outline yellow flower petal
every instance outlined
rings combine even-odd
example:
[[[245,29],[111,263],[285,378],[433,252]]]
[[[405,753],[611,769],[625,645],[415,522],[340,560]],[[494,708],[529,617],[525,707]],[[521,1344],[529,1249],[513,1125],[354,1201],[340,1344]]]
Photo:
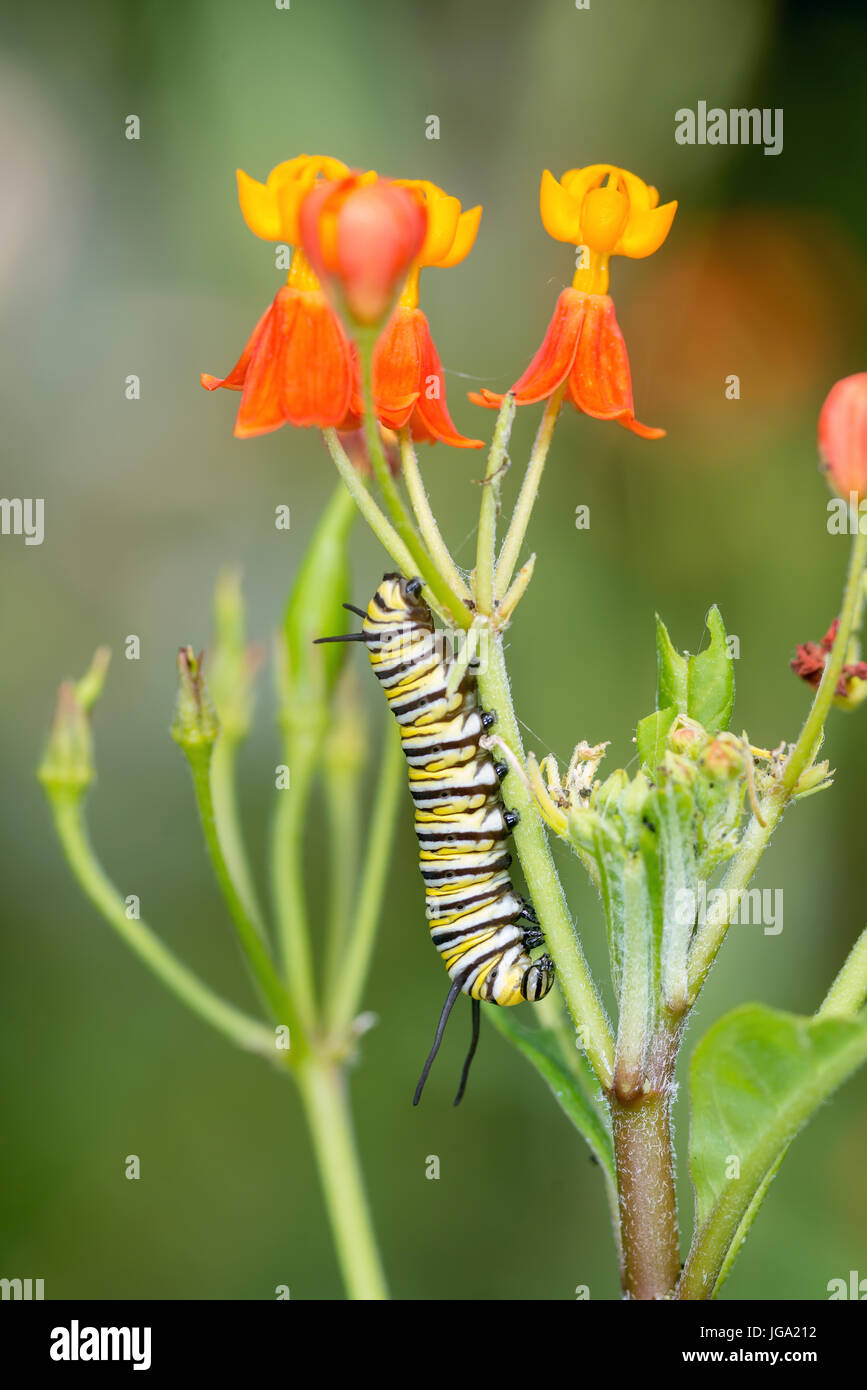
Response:
[[[447,254],[436,262],[437,266],[441,268],[450,268],[459,263],[468,255],[476,240],[482,214],[482,208],[480,204],[474,208],[462,213],[458,220],[456,232],[450,249]]]
[[[653,208],[646,211],[633,212],[614,252],[633,258],[641,258],[650,255],[660,247],[668,235],[678,205],[676,200],[659,207]]]
[[[237,176],[239,200],[242,214],[250,230],[263,239],[278,242],[281,238],[281,223],[274,190],[247,175],[242,169],[237,169]]]
[[[426,200],[427,219],[427,231],[418,259],[422,266],[439,264],[441,258],[449,253],[456,234],[461,211],[460,201],[456,198],[448,196],[441,196],[435,199]]]
[[[549,171],[545,170],[542,176],[540,191],[540,208],[541,218],[546,231],[554,239],[577,244],[581,242],[580,225],[580,200],[575,200],[571,195],[553,176]]]

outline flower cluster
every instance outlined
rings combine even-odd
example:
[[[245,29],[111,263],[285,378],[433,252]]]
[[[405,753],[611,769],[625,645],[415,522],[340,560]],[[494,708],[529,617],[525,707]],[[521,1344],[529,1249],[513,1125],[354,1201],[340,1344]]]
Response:
[[[209,391],[222,387],[243,392],[234,433],[243,438],[268,432],[287,424],[353,431],[359,428],[364,408],[358,350],[333,303],[339,301],[354,331],[377,330],[387,318],[373,355],[373,391],[376,416],[387,430],[408,427],[415,440],[440,440],[457,447],[482,447],[482,442],[463,437],[448,415],[442,366],[424,313],[418,308],[419,274],[424,266],[456,266],[471,250],[481,218],[481,207],[463,213],[459,202],[431,183],[383,180],[375,172],[353,173],[338,159],[304,155],[276,166],[263,184],[238,170],[240,207],[249,228],[260,237],[293,248],[288,279],[257,324],[237,364],[224,379],[204,374],[201,382]]]
[[[427,180],[386,180],[373,171],[353,171],[333,157],[302,155],[276,166],[263,184],[238,170],[238,188],[242,215],[255,235],[293,249],[287,281],[258,322],[233,370],[225,377],[201,376],[206,389],[229,388],[242,393],[234,434],[242,438],[269,432],[285,424],[330,428],[349,433],[360,428],[365,406],[359,344],[375,336],[371,368],[373,409],[383,430],[408,429],[413,439],[479,449],[483,442],[460,435],[448,412],[442,365],[419,301],[419,275],[425,267],[450,268],[462,262],[475,244],[482,208],[463,209],[458,200]],[[540,215],[550,236],[581,248],[572,286],[562,292],[543,345],[511,390],[519,404],[530,404],[565,393],[579,411],[603,420],[614,420],[643,438],[659,438],[665,431],[643,425],[635,419],[629,362],[608,289],[610,256],[647,257],[668,235],[677,204],[658,205],[658,192],[630,173],[610,165],[595,165],[567,172],[558,183],[547,170],[542,179]],[[469,396],[477,405],[499,407],[505,397],[485,389]]]

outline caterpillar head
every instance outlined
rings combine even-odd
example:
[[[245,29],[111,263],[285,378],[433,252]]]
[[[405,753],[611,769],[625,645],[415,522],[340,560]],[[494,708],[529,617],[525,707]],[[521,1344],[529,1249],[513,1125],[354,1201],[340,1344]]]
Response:
[[[421,596],[424,581],[417,577],[407,579],[396,573],[387,573],[383,578],[379,592],[390,608],[405,611],[415,623],[433,628],[433,619],[429,608]]]

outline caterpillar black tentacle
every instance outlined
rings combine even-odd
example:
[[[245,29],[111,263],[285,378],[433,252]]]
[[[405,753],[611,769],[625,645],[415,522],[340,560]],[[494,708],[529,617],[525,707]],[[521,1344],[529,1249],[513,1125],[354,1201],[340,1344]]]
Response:
[[[414,805],[420,867],[426,890],[426,911],[432,936],[452,982],[413,1101],[417,1104],[459,992],[473,1000],[473,1034],[455,1104],[461,1100],[477,1043],[480,1000],[507,1006],[543,998],[554,984],[554,965],[547,953],[533,961],[529,953],[544,943],[533,907],[515,890],[507,873],[512,858],[503,845],[520,817],[504,807],[498,786],[510,769],[480,746],[480,740],[497,716],[479,706],[475,671],[479,662],[469,662],[454,693],[448,694],[448,680],[453,661],[422,597],[422,580],[386,574],[364,613],[351,605],[343,605],[363,617],[362,632],[318,640],[360,640],[366,643],[369,659],[399,725]]]

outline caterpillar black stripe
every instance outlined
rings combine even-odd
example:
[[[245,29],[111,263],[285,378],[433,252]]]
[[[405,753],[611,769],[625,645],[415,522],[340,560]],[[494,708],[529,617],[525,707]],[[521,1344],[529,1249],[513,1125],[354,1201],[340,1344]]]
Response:
[[[472,998],[472,1040],[455,1103],[461,1099],[478,1038],[480,1000],[507,1006],[543,998],[553,986],[554,964],[546,953],[534,961],[529,953],[544,943],[533,909],[514,889],[508,873],[511,857],[504,845],[519,816],[505,809],[498,786],[507,769],[478,744],[496,716],[480,709],[474,663],[470,663],[453,695],[446,689],[453,659],[435,628],[431,611],[421,597],[422,581],[387,573],[365,611],[344,605],[363,618],[362,632],[324,640],[357,640],[365,643],[370,661],[398,723],[407,761],[431,935],[453,982],[413,1102],[417,1104],[452,1008],[460,992]]]

